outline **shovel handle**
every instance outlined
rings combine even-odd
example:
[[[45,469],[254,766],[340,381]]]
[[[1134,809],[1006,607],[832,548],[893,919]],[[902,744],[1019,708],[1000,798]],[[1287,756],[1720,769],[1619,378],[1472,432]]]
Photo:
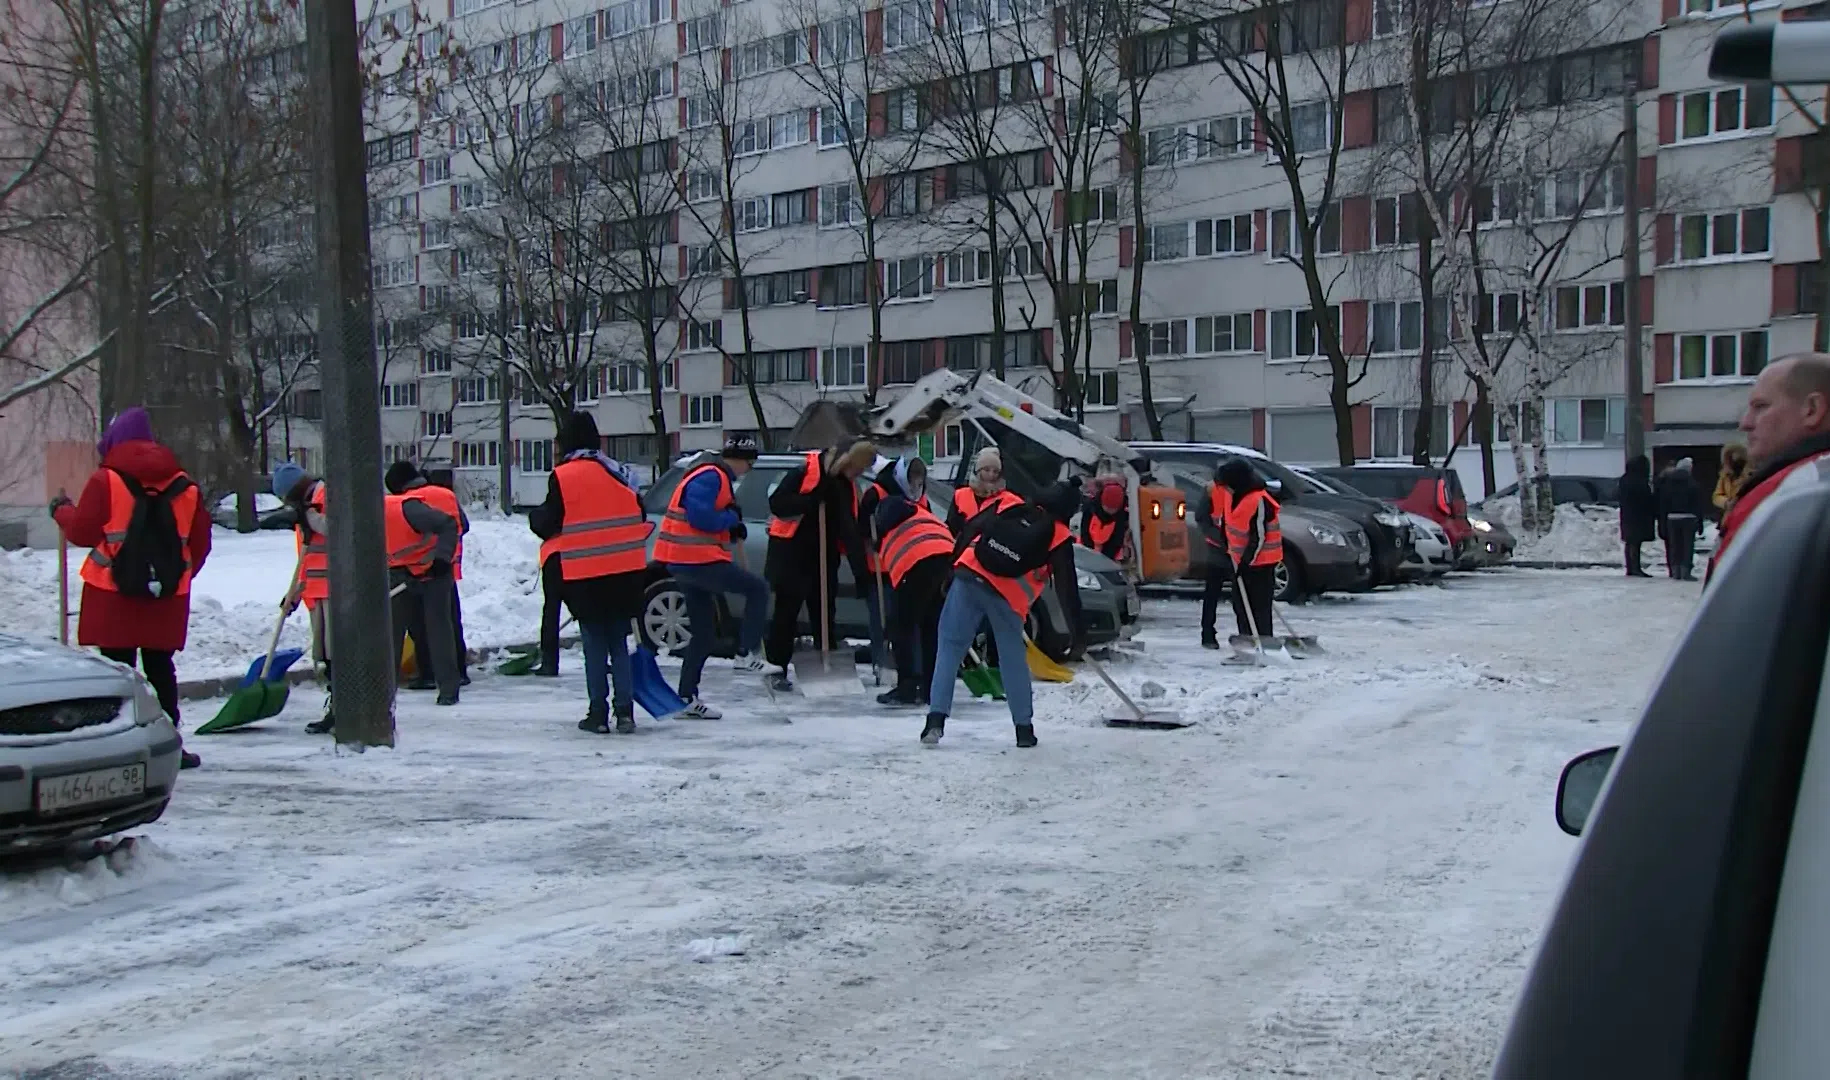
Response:
[[[280,637],[291,610],[283,602],[279,617],[276,622],[263,665],[259,682],[264,683],[269,679]],[[303,548],[295,562],[295,569],[291,580],[296,583],[299,579],[303,568]]]
[[[819,575],[818,595],[820,600],[821,646],[822,673],[830,673],[830,654],[831,642],[830,611],[832,598],[829,594],[830,585],[827,546],[826,504],[822,498],[818,511]]]
[[[1098,660],[1089,655],[1085,659],[1093,668],[1098,676],[1131,712],[1136,720],[1141,722],[1146,718],[1146,714],[1110,677]]]
[[[59,643],[68,646],[69,640],[68,541],[59,527],[58,565],[59,613]]]

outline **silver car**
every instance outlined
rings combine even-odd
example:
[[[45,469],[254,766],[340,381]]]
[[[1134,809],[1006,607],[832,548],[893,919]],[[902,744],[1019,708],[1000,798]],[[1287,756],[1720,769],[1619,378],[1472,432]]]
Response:
[[[0,635],[0,857],[51,849],[116,833],[157,820],[167,807],[180,767],[180,739],[146,681],[137,673],[98,656],[59,645]]]
[[[1082,610],[1082,646],[1097,646],[1134,635],[1141,610],[1139,595],[1117,563],[1076,543],[1074,550]],[[764,454],[735,486],[734,493],[749,534],[740,551],[750,571],[761,575],[767,548],[768,495],[786,474],[805,460],[801,454]],[[684,596],[662,565],[651,563],[644,607],[635,629],[639,641],[658,652],[683,649],[689,635]],[[1073,635],[1052,588],[1045,591],[1029,617],[1029,633],[1040,649],[1058,660],[1066,657]],[[849,563],[841,559],[834,636],[868,638],[867,604],[855,597]],[[678,462],[642,493],[648,520],[657,523],[686,471],[717,456],[709,451]],[[736,618],[742,613],[742,597],[720,597],[720,623],[734,634]],[[931,480],[930,497],[943,507],[952,490]],[[727,639],[714,646],[713,655],[730,655],[735,643]],[[802,632],[811,636],[816,630],[804,625]],[[649,547],[651,560],[654,539],[651,535]]]

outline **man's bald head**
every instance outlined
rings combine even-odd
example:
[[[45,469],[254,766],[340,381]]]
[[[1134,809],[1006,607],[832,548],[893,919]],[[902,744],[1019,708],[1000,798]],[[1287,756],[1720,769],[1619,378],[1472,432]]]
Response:
[[[1747,437],[1749,457],[1755,468],[1780,457],[1803,440],[1830,434],[1830,353],[1802,352],[1783,356],[1766,367],[1750,391],[1747,408],[1739,426]]]

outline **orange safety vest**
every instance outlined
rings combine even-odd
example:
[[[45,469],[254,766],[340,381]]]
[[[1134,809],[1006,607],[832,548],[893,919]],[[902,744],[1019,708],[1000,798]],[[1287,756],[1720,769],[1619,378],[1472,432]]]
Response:
[[[644,570],[647,566],[646,541],[653,527],[646,521],[637,494],[595,460],[582,458],[560,463],[553,471],[564,503],[566,518],[558,535],[542,543],[538,559],[543,566],[550,555],[559,557],[563,581],[589,579]]]
[[[1222,529],[1226,527],[1232,511],[1232,495],[1230,489],[1216,482],[1210,485],[1210,498],[1213,518]],[[1209,546],[1220,547],[1203,529],[1203,539]]]
[[[892,586],[897,588],[914,566],[925,559],[940,555],[951,555],[955,540],[943,522],[924,506],[916,503],[916,512],[886,533],[881,541],[882,559]]]
[[[969,545],[956,561],[955,565],[969,569],[994,589],[1010,606],[1019,618],[1026,618],[1035,601],[1039,598],[1049,579],[1048,563],[1016,578],[998,576],[986,571],[976,556],[975,545]],[[1056,521],[1050,543],[1050,552],[1061,545],[1072,541],[1071,532],[1063,525]]]
[[[407,494],[418,498],[449,516],[459,524],[459,535],[452,562],[454,580],[462,581],[463,532],[462,525],[464,520],[457,496],[451,489],[435,485],[428,484],[411,490]]]
[[[112,575],[113,562],[126,538],[136,501],[120,473],[111,468],[104,470],[109,478],[109,516],[103,528],[103,540],[91,549],[80,570],[80,579],[88,586],[111,592],[119,591]],[[187,595],[190,590],[191,573],[189,539],[201,496],[194,483],[174,498],[170,504],[185,561],[185,568],[173,595]],[[166,489],[143,486],[148,495],[156,495]],[[180,471],[168,483],[189,477]]]
[[[1118,527],[1118,523],[1116,519],[1108,521],[1095,514],[1090,514],[1087,521],[1087,532],[1094,550],[1102,551]]]
[[[307,528],[305,521],[301,520],[295,524],[295,540],[300,559],[302,583],[301,597],[308,610],[329,597],[328,570],[328,537],[314,531],[309,542],[305,535]],[[305,502],[307,508],[323,515],[325,506],[325,486],[322,480],[315,482],[309,490]]]
[[[969,521],[980,514],[987,511],[997,512],[1022,503],[1023,499],[1007,489],[997,492],[981,501],[969,487],[957,488],[953,504],[962,511],[965,521]]]
[[[812,451],[805,453],[806,466],[799,493],[805,495],[812,493],[817,487],[821,479],[820,452]],[[794,538],[802,518],[799,514],[790,517],[772,516],[768,525],[767,532],[770,537],[784,540]],[[856,499],[855,489],[852,497]]]
[[[424,577],[429,571],[438,538],[421,534],[408,523],[404,513],[404,502],[418,498],[416,491],[404,494],[387,494],[384,500],[384,525],[389,567],[405,569],[414,577]]]
[[[723,467],[715,463],[705,463],[690,471],[676,487],[661,521],[654,553],[655,561],[665,564],[703,565],[730,562],[732,558],[727,535],[701,531],[693,526],[687,516],[684,505],[684,493],[688,484],[709,469],[719,476],[720,490],[715,502],[716,510],[729,510],[736,504],[730,476]]]
[[[959,510],[963,521],[969,521],[976,513],[978,509],[978,499],[974,491],[968,486],[962,486],[955,489],[952,503],[953,507]]]
[[[1277,513],[1279,504],[1265,491],[1252,491],[1246,493],[1228,513],[1226,523],[1229,555],[1236,565],[1244,552],[1250,533],[1250,526],[1261,502],[1270,504],[1260,546],[1250,565],[1254,567],[1273,566],[1282,561],[1281,527]]]

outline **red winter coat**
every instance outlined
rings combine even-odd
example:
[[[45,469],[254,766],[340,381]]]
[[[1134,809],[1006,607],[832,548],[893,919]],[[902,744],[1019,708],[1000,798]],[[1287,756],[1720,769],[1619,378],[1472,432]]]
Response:
[[[185,646],[188,625],[189,594],[157,598],[132,597],[83,584],[77,635],[78,644],[106,649],[145,649],[176,652]],[[108,469],[124,473],[145,486],[161,487],[181,471],[174,453],[162,444],[148,441],[128,441],[115,446],[88,480],[77,503],[60,507],[53,517],[73,546],[89,548],[100,542],[111,511]],[[193,579],[202,569],[211,547],[211,520],[201,498],[188,536]]]

